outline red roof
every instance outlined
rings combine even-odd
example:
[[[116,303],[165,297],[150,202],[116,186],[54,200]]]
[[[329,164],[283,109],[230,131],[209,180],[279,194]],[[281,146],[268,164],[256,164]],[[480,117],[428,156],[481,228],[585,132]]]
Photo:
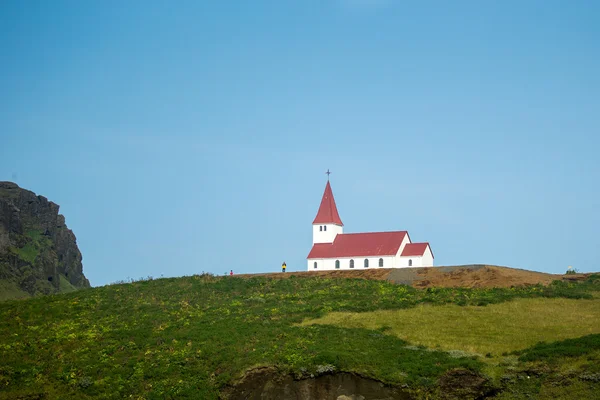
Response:
[[[309,259],[318,258],[366,257],[367,256],[383,256],[396,255],[407,232],[405,231],[394,231],[390,232],[383,232],[340,234],[336,235],[333,243],[320,243],[314,244],[307,258]]]
[[[319,209],[317,214],[312,224],[326,224],[331,223],[343,226],[343,224],[338,213],[334,197],[331,188],[329,181],[328,181],[325,189]]]
[[[423,256],[426,250],[429,245],[430,244],[426,242],[424,243],[410,243],[405,246],[402,252],[401,256]],[[432,255],[433,257],[433,252]]]

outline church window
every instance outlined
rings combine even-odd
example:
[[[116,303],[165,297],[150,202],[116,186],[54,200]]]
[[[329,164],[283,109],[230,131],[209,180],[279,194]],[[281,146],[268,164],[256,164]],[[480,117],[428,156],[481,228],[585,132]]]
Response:
[[[365,259],[364,262],[364,268],[368,268],[369,264],[368,259]]]
[[[320,226],[320,231],[323,231],[323,226]]]
[[[383,258],[380,258],[379,261],[379,267],[383,267],[384,263]]]
[[[409,259],[408,261],[408,265],[409,267],[412,266],[412,259]]]
[[[314,269],[317,269],[317,262],[314,262]]]
[[[354,260],[352,259],[351,258],[349,266],[350,268],[354,268]]]
[[[323,230],[326,231],[326,226],[323,226]]]
[[[338,260],[336,260],[335,264],[335,268],[338,269],[340,268],[340,261]]]

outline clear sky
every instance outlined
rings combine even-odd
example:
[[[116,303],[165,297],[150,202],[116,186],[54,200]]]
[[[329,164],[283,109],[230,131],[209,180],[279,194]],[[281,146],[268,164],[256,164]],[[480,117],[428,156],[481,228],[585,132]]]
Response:
[[[304,270],[311,245],[311,230],[330,168],[332,187],[346,232],[408,230],[413,241],[430,241],[437,265],[487,263],[563,274],[569,264],[582,271],[600,271],[600,1],[413,1],[371,0],[224,1],[4,1],[0,2],[0,180],[11,180],[58,203],[83,252],[84,272],[94,286],[129,278],[191,275],[205,271],[217,274],[277,271],[285,259],[289,271]]]

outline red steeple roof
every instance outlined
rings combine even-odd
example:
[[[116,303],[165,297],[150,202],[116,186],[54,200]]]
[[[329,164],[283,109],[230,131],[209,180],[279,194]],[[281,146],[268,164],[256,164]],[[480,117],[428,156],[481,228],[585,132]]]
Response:
[[[343,224],[338,213],[334,197],[331,188],[329,181],[328,181],[325,189],[319,209],[317,214],[312,224],[327,224],[331,223],[343,226]]]

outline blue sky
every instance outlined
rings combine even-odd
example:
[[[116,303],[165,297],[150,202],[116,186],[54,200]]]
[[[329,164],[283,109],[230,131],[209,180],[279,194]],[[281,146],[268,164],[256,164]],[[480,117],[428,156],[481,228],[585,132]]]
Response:
[[[59,204],[83,254],[84,272],[95,286],[129,278],[191,275],[205,271],[217,274],[277,271],[285,259],[289,270],[304,270],[311,243],[311,228],[326,182],[325,170],[332,169],[331,183],[346,232],[408,230],[413,241],[430,241],[438,265],[488,263],[562,274],[570,264],[581,271],[599,271],[600,196],[600,3],[593,1],[433,1],[351,0],[269,1],[115,1],[2,1],[0,12],[0,180],[11,180]]]

